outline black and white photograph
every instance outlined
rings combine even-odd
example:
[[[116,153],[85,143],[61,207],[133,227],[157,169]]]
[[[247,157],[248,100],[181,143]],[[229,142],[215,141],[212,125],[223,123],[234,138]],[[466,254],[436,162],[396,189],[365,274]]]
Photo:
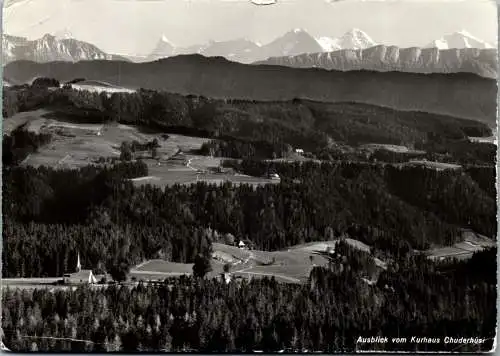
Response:
[[[4,0],[2,18],[2,183],[1,352],[70,353],[345,353],[495,353],[497,338],[497,134],[498,14],[496,1],[483,0]]]

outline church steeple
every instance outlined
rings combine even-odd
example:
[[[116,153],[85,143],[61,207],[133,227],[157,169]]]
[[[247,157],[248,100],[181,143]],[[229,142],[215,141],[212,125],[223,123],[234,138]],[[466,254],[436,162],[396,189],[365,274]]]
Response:
[[[77,263],[76,268],[76,272],[80,272],[81,271],[81,267],[80,256],[78,252]]]

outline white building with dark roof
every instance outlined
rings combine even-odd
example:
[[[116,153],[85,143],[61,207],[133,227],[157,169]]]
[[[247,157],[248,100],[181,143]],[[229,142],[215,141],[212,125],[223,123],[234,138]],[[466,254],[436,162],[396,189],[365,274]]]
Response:
[[[76,272],[64,275],[64,284],[93,284],[97,283],[97,280],[92,271],[93,270],[83,270],[82,268],[79,254],[78,253],[76,268]]]

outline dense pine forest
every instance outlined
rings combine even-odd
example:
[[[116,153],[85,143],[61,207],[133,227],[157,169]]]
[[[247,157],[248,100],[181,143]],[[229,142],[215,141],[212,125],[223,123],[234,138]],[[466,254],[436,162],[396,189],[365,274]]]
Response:
[[[52,139],[51,135],[28,132],[21,126],[3,137],[3,219],[2,278],[59,277],[73,270],[79,252],[82,266],[99,274],[136,265],[150,258],[183,263],[209,260],[214,244],[227,234],[252,243],[255,249],[273,251],[313,241],[340,240],[326,266],[313,268],[307,284],[284,284],[268,278],[225,282],[196,276],[168,279],[158,284],[122,284],[72,289],[5,290],[2,295],[2,341],[13,351],[190,351],[213,352],[300,350],[335,352],[362,350],[481,351],[492,349],[496,318],[496,248],[476,253],[470,260],[431,261],[421,251],[462,241],[464,228],[496,240],[497,228],[495,145],[468,142],[468,136],[488,136],[492,131],[482,123],[419,112],[400,112],[380,107],[350,103],[323,103],[297,99],[289,102],[262,102],[212,99],[143,90],[133,94],[99,94],[74,90],[67,84],[60,90],[54,81],[43,77],[33,86],[7,88],[3,96],[3,114],[6,121],[15,113],[49,107],[53,118],[85,123],[121,122],[165,133],[176,133],[211,138],[197,153],[224,157],[223,166],[257,177],[278,173],[281,182],[262,186],[200,183],[160,187],[149,185],[135,186],[130,179],[149,175],[148,166],[141,160],[132,160],[130,152],[144,149],[155,151],[158,141],[123,143],[122,156],[77,169],[32,168],[19,163]],[[394,337],[440,337],[440,343],[364,344],[355,340],[376,335]],[[457,169],[438,170],[400,164],[414,158],[461,164]],[[371,143],[406,145],[415,153],[403,154],[380,149],[367,155],[362,146]],[[484,337],[484,343],[468,345],[444,342],[445,337]],[[292,156],[296,147],[303,148],[310,160],[292,163],[273,159]],[[369,254],[352,248],[343,238],[356,239],[372,247]],[[374,257],[386,261],[387,268],[377,267]]]
[[[122,163],[109,168],[90,167],[79,170],[55,170],[48,168],[29,168],[17,167],[4,170],[3,272],[5,277],[28,276],[59,276],[75,257],[75,247],[80,251],[83,261],[90,266],[107,265],[125,257],[130,264],[149,258],[165,257],[177,262],[192,262],[197,253],[205,251],[211,243],[209,227],[221,233],[230,233],[240,239],[250,239],[258,249],[275,250],[302,243],[346,236],[363,241],[386,254],[397,254],[413,249],[424,250],[434,245],[450,245],[461,240],[460,228],[468,228],[492,238],[496,236],[496,207],[494,191],[487,181],[495,171],[474,171],[474,178],[462,171],[437,171],[416,167],[397,168],[390,166],[376,166],[360,163],[322,164],[318,163],[272,164],[272,168],[282,176],[281,184],[255,188],[248,185],[212,185],[201,182],[195,185],[176,185],[162,189],[152,186],[134,187],[127,178],[147,175],[147,166],[140,162]],[[243,161],[244,171],[267,170],[269,164],[255,161]],[[55,265],[53,255],[59,256]]]

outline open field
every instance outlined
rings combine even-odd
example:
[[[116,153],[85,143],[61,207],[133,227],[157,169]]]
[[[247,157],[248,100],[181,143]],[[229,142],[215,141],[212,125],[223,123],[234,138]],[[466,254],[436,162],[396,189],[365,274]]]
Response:
[[[314,266],[328,266],[328,259],[323,255],[327,247],[335,246],[338,241],[326,241],[297,245],[287,250],[277,251],[246,250],[233,246],[214,242],[213,249],[212,272],[208,273],[209,278],[218,277],[223,271],[224,264],[230,263],[230,274],[235,277],[250,278],[274,277],[279,281],[290,283],[304,283],[308,280],[310,272]],[[192,264],[180,264],[157,260],[151,260],[140,265],[131,271],[131,275],[135,276],[138,280],[160,280],[170,276],[192,273]],[[370,247],[356,240],[349,239],[349,244],[365,252]],[[379,267],[384,268],[386,264],[380,261]]]
[[[149,173],[148,177],[140,177],[132,180],[136,185],[153,184],[162,187],[177,184],[190,184],[202,181],[213,184],[221,184],[225,182],[231,182],[235,184],[250,184],[254,185],[279,183],[279,181],[265,178],[240,175],[235,175],[231,173],[210,173],[222,164],[220,158],[207,157],[194,154],[208,139],[171,134],[166,139],[159,133],[146,132],[137,127],[119,124],[79,124],[62,121],[57,118],[55,113],[44,110],[39,110],[17,114],[4,121],[4,129],[7,134],[21,125],[25,125],[26,129],[38,133],[51,133],[53,138],[49,144],[39,148],[38,152],[31,154],[23,161],[22,165],[39,166],[49,166],[57,168],[77,168],[94,163],[100,158],[119,157],[120,153],[119,148],[122,142],[137,141],[143,143],[150,141],[156,138],[160,146],[157,151],[159,159],[152,159],[148,152],[144,153],[143,161],[148,165]]]
[[[267,266],[258,266],[245,270],[235,272],[236,275],[243,274],[248,274],[256,276],[275,276],[276,278],[281,277],[282,279],[286,279],[292,282],[306,282],[312,269],[314,266],[312,263],[307,265],[295,265],[273,266],[275,265]]]
[[[417,154],[424,154],[427,152],[420,150],[412,150],[405,146],[386,144],[378,144],[372,143],[374,144],[366,144],[361,146],[361,148],[371,151],[379,150],[382,149],[396,153]]]
[[[291,247],[288,251],[295,250],[319,251],[325,251],[329,247],[333,247],[337,244],[338,240],[332,241],[312,242],[304,244]],[[362,251],[370,253],[371,247],[360,241],[349,238],[346,238],[344,241],[353,247]]]
[[[469,137],[469,141],[471,142],[482,143],[487,143],[494,144],[496,145],[498,141],[497,136],[492,136],[488,137]]]
[[[78,90],[83,90],[87,91],[100,93],[104,92],[109,94],[116,93],[132,93],[136,90],[115,86],[108,83],[97,81],[85,81],[70,85],[73,89]]]
[[[18,113],[9,118],[3,119],[3,135],[10,135],[12,131],[21,126],[27,123],[38,120],[48,113],[48,111],[44,109],[40,109],[38,110]]]
[[[287,250],[277,251],[246,250],[233,246],[217,243],[213,243],[214,255],[212,266],[213,270],[208,277],[215,277],[222,273],[224,264],[228,262],[231,266],[230,271],[231,275],[246,278],[260,278],[273,276],[280,281],[290,283],[306,283],[313,266],[324,266],[328,265],[328,260],[322,253],[326,252],[328,247],[333,247],[337,244],[338,240],[331,241],[311,242],[291,247]],[[427,251],[429,258],[449,257],[468,258],[475,252],[495,244],[492,240],[469,231],[464,231],[465,240],[450,247],[441,247]],[[147,271],[154,271],[150,277],[160,276],[164,278],[170,275],[190,274],[192,270],[192,264],[179,264],[162,261],[152,260],[136,269],[142,271],[144,278]],[[371,247],[357,240],[347,238],[346,242],[357,249],[369,253]],[[375,257],[375,262],[379,268],[385,269],[388,264]]]
[[[255,177],[244,175],[238,175],[231,173],[205,173],[212,169],[219,167],[221,159],[188,154],[182,154],[160,162],[160,166],[156,160],[146,159],[143,161],[148,165],[149,177],[141,177],[131,180],[137,185],[153,184],[162,187],[169,186],[175,184],[194,184],[201,181],[211,184],[222,184],[226,182],[230,182],[234,184],[251,184],[255,186],[265,184],[277,184],[280,180],[274,180],[262,177]],[[186,165],[181,162],[186,160]],[[182,160],[177,159],[181,156]]]
[[[188,151],[199,149],[203,142],[207,142],[207,139],[171,134],[168,139],[164,139],[159,133],[150,133],[133,126],[113,124],[106,125],[98,124],[81,124],[62,121],[58,118],[56,113],[46,110],[38,110],[27,112],[19,113],[3,121],[4,129],[4,134],[10,134],[15,128],[26,124],[26,129],[35,132],[51,133],[53,138],[51,143],[39,149],[37,153],[32,153],[23,164],[35,166],[45,165],[55,167],[77,168],[91,163],[101,157],[119,157],[119,147],[123,141],[132,141],[146,142],[157,138],[160,145],[158,152],[159,157],[167,158],[181,150]]]
[[[483,249],[496,246],[496,242],[484,236],[475,233],[469,230],[464,230],[463,233],[464,239],[462,242],[456,243],[452,246],[442,247],[437,247],[427,251],[426,253],[429,259],[443,259],[448,257],[452,257],[461,259],[465,259],[469,258],[476,252],[483,250]]]
[[[185,273],[190,274],[192,271],[193,264],[189,264],[169,262],[162,260],[150,260],[142,264],[134,269],[135,272],[152,271],[160,272],[161,273],[165,272],[170,273]]]
[[[405,164],[408,165],[420,166],[424,167],[438,170],[455,169],[459,169],[462,167],[459,165],[446,163],[422,160],[412,160]]]

